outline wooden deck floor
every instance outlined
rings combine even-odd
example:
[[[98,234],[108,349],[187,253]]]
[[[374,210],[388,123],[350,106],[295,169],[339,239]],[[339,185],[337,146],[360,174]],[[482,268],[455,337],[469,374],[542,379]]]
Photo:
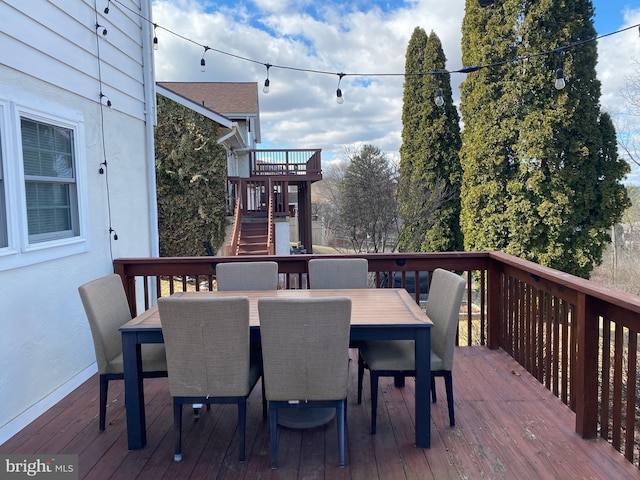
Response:
[[[574,433],[574,414],[502,351],[490,351],[482,347],[462,347],[457,349],[454,376],[456,428],[449,428],[444,387],[437,379],[439,400],[432,408],[432,448],[424,450],[414,448],[413,406],[413,379],[408,379],[404,389],[394,388],[392,379],[382,379],[377,431],[375,436],[369,435],[370,415],[368,374],[365,374],[364,404],[356,405],[356,361],[351,362],[350,395],[348,407],[347,464],[343,469],[338,468],[335,420],[324,427],[303,431],[280,429],[278,470],[270,470],[268,422],[262,421],[259,385],[250,398],[247,423],[247,461],[238,463],[235,407],[215,405],[194,424],[186,408],[183,441],[183,462],[173,463],[172,407],[166,379],[145,380],[148,444],[142,451],[127,451],[122,382],[111,382],[106,430],[100,434],[98,428],[98,380],[94,377],[0,447],[0,453],[41,454],[71,453],[79,455],[79,477],[94,479],[120,478],[125,479],[251,479],[260,478],[283,479],[435,479],[603,479],[640,478],[640,472],[603,440],[584,441]]]

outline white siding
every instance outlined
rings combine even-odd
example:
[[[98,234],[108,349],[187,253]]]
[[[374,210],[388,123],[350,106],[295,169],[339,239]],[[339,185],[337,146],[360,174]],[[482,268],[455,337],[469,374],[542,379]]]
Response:
[[[93,101],[98,101],[100,92],[99,78],[102,78],[102,91],[112,102],[113,108],[142,120],[145,112],[142,69],[143,61],[142,43],[143,19],[114,2],[110,2],[110,12],[107,16],[102,12],[107,1],[99,1],[97,20],[92,0],[2,0],[0,6],[0,63]],[[133,11],[140,12],[140,1],[122,2]],[[95,29],[96,22],[108,30],[106,37],[101,34],[102,28]],[[101,62],[98,69],[98,48]]]
[[[107,37],[96,36],[94,0],[0,0],[0,102],[4,107],[0,129],[5,170],[19,172],[19,137],[5,138],[18,105],[48,114],[70,113],[83,121],[83,135],[79,169],[86,192],[82,251],[70,254],[44,257],[33,262],[12,262],[20,252],[0,252],[0,423],[0,444],[96,371],[92,339],[76,288],[83,283],[113,271],[112,258],[152,256],[157,248],[155,233],[152,134],[154,106],[145,104],[145,97],[153,99],[153,85],[151,68],[143,59],[151,58],[149,28],[140,17],[111,1],[109,15],[102,14],[107,0],[97,0],[98,22],[108,29]],[[126,6],[142,14],[141,7],[150,10],[150,0],[123,0]],[[20,223],[22,212],[12,203],[8,208],[12,228]],[[100,90],[113,102],[113,109],[100,109]],[[108,179],[97,171],[106,157],[108,164]],[[115,242],[108,230],[110,224],[119,235]],[[15,188],[20,182],[14,179],[5,186]],[[98,67],[98,46],[100,50],[100,74]]]

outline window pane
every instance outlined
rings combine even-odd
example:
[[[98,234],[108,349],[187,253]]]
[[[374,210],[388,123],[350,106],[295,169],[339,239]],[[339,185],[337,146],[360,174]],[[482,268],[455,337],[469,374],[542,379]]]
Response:
[[[72,224],[70,194],[69,185],[63,184],[28,182],[26,184],[27,202],[27,215],[28,219],[29,235],[37,235],[58,232],[69,232],[60,236],[71,236]]]
[[[73,139],[73,130],[47,125],[23,118],[21,124],[25,176],[43,176],[61,178],[73,178],[73,153],[72,149]]]
[[[73,149],[73,130],[40,123],[29,119],[21,118],[27,214],[29,241],[33,243],[74,236],[80,234],[77,230],[78,220]]]

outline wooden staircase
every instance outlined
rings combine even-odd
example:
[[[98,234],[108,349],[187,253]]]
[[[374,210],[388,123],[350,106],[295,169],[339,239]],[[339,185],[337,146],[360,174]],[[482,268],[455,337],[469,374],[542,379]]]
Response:
[[[237,255],[269,255],[268,246],[269,224],[267,220],[265,220],[243,221],[240,226],[240,232],[238,246]]]

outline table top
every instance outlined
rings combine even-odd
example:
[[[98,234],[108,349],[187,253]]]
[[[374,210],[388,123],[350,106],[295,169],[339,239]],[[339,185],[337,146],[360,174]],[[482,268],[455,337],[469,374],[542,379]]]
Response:
[[[351,326],[405,326],[409,327],[422,326],[429,327],[433,325],[431,321],[420,307],[404,289],[384,288],[374,289],[314,289],[246,291],[230,291],[182,292],[174,293],[173,296],[189,297],[207,295],[223,297],[236,296],[245,296],[249,298],[250,304],[250,326],[259,328],[259,320],[257,304],[258,299],[267,297],[290,298],[309,298],[342,296],[349,297],[352,301]],[[121,332],[161,329],[160,318],[156,305],[136,317],[120,328]]]

